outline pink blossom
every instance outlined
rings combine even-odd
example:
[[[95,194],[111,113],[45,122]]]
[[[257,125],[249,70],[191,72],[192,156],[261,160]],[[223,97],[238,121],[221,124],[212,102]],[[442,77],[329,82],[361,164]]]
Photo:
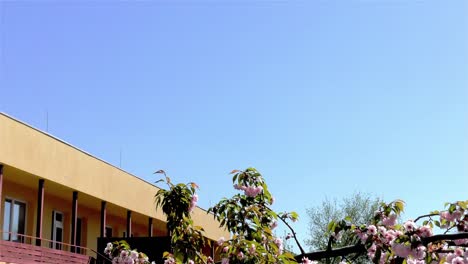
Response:
[[[411,247],[408,245],[401,244],[395,243],[393,243],[392,248],[395,254],[396,255],[400,257],[405,258],[409,256],[411,252]]]
[[[229,259],[227,258],[223,258],[221,263],[224,264],[229,264]]]
[[[416,230],[416,224],[411,220],[409,220],[404,223],[404,227],[407,232],[411,232]]]
[[[419,259],[424,259],[426,255],[426,247],[425,247],[421,245],[412,250],[411,254],[414,258]]]
[[[379,232],[383,234],[388,230],[383,226],[379,226],[378,229]]]
[[[188,209],[189,212],[192,212],[196,206],[196,205],[198,201],[198,195],[196,194],[194,194],[191,199],[190,205]]]
[[[425,264],[425,261],[423,260],[419,260],[410,258],[406,260],[407,262],[407,264]]]
[[[463,258],[461,257],[456,257],[450,262],[453,264],[463,264],[465,263]]]
[[[242,260],[243,258],[244,260],[244,254],[241,250],[237,255],[238,259]]]
[[[225,253],[228,252],[229,248],[230,247],[226,246],[223,248],[223,252]]]
[[[463,215],[463,213],[461,211],[457,210],[453,212],[452,215],[455,221],[456,220],[460,220],[460,219]]]
[[[448,254],[447,254],[446,258],[446,262],[451,263],[453,262],[451,261],[457,257],[454,253],[450,253]]]
[[[130,253],[130,258],[134,260],[138,258],[138,252],[134,250],[133,249]]]
[[[444,211],[440,213],[441,220],[442,219],[446,219],[444,220],[450,221],[452,222],[456,220],[460,220],[460,219],[463,215],[463,213],[461,211],[457,210],[450,214],[448,211]]]
[[[372,225],[369,225],[367,228],[367,233],[370,235],[375,235],[377,234],[377,230],[376,226]]]
[[[247,195],[249,197],[254,197],[261,193],[263,191],[263,187],[261,186],[248,186],[244,191],[245,195]]]
[[[463,256],[464,252],[463,249],[462,249],[458,247],[454,250],[454,254],[458,256]]]
[[[419,231],[420,238],[421,237],[428,237],[433,235],[432,228],[430,226],[426,225],[421,227],[420,227],[418,231]]]
[[[279,254],[282,254],[283,250],[283,242],[281,238],[276,238],[274,241],[274,242],[278,247]]]
[[[398,215],[392,214],[387,217],[384,217],[382,221],[382,224],[386,226],[394,226],[396,224],[397,216]]]
[[[276,228],[278,226],[278,222],[277,221],[273,221],[270,225],[270,227],[272,230]]]
[[[373,259],[375,255],[376,249],[377,249],[375,244],[371,244],[373,245],[369,248],[368,248],[367,252],[368,250],[368,254],[366,254],[370,257],[369,258]]]
[[[123,249],[120,253],[120,257],[122,258],[126,258],[128,255],[128,251],[124,250]]]
[[[385,264],[387,259],[387,253],[385,252],[383,252],[380,257],[379,264]]]
[[[383,242],[389,244],[390,244],[395,240],[396,236],[396,234],[394,230],[389,230],[383,234]]]
[[[174,258],[171,257],[167,258],[164,262],[164,264],[175,264],[176,263]]]
[[[315,261],[312,261],[307,258],[308,257],[303,257],[302,260],[302,264],[316,264],[319,262]]]
[[[225,242],[225,238],[224,237],[220,237],[217,242],[217,245],[220,246]]]
[[[461,245],[468,244],[468,239],[458,239],[454,240],[455,245]]]
[[[367,240],[368,239],[368,235],[360,230],[356,230],[356,235],[360,238],[361,242],[362,243],[364,244]]]

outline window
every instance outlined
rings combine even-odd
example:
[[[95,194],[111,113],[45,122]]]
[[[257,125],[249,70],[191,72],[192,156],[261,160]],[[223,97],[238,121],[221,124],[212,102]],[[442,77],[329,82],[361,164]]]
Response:
[[[8,233],[3,233],[3,240],[6,240],[18,242],[24,242],[24,237],[20,235],[25,235],[26,209],[26,204],[22,202],[11,199],[6,198],[4,206],[4,215],[3,228],[4,232],[10,232]]]
[[[63,242],[63,213],[57,211],[53,211],[52,220],[52,248],[59,249],[62,247],[61,242]],[[58,242],[60,243],[55,243]]]

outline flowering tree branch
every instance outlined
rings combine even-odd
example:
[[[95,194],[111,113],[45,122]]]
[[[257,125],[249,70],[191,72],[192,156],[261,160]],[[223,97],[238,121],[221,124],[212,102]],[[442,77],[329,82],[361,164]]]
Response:
[[[341,257],[340,264],[353,262],[360,256],[366,256],[376,264],[423,264],[427,263],[468,264],[468,218],[468,201],[459,201],[445,204],[447,210],[440,212],[436,211],[399,224],[398,217],[404,208],[404,202],[400,200],[381,204],[370,223],[363,225],[350,224],[350,217],[337,222],[333,221],[328,224],[329,239],[326,250],[305,253],[297,238],[296,233],[287,220],[297,221],[298,217],[297,212],[277,213],[270,209],[274,200],[261,174],[255,168],[249,168],[243,171],[233,170],[233,180],[234,188],[242,192],[229,199],[225,198],[208,210],[230,233],[230,238],[220,238],[217,243],[219,255],[222,259],[222,264],[242,264],[246,263],[265,264],[298,264],[317,264],[317,260],[326,259],[328,264],[331,258]],[[209,244],[204,235],[203,229],[194,225],[191,214],[198,200],[196,192],[198,187],[195,183],[181,184],[173,184],[163,170],[155,172],[164,175],[168,190],[159,190],[155,196],[156,208],[161,207],[168,220],[167,225],[171,235],[172,253],[165,252],[164,256],[166,264],[177,264],[214,263],[213,259],[202,254],[203,247]],[[148,258],[143,253],[132,250],[125,240],[108,244],[105,251],[114,263],[149,263]],[[288,227],[291,232],[286,239],[293,237],[301,252],[300,255],[295,256],[283,249],[283,240],[275,235],[273,230],[278,224],[278,218]],[[333,245],[342,238],[344,232],[358,241],[355,245],[332,249]],[[434,225],[445,232],[442,234],[433,234]],[[421,225],[415,223],[424,218]]]
[[[415,222],[419,221],[421,219],[429,217],[430,218],[433,216],[437,216],[440,214],[438,213],[429,213],[431,214],[422,215],[416,218],[414,221]]]
[[[301,261],[303,258],[307,258],[311,260],[318,260],[326,258],[340,257],[349,255],[354,254],[364,254],[367,252],[365,247],[361,244],[357,244],[352,246],[348,246],[340,248],[328,250],[322,250],[298,255],[295,257],[297,261]]]
[[[296,260],[299,261],[303,258],[306,257],[311,260],[318,260],[326,258],[341,257],[349,255],[354,254],[362,255],[367,253],[367,251],[363,244],[359,243],[359,244],[328,250],[324,250],[305,253],[295,256]],[[451,241],[459,239],[468,239],[468,232],[461,232],[463,233],[449,234],[445,234],[435,235],[428,237],[422,239],[422,243],[425,245],[435,242],[449,240]],[[445,253],[449,253],[454,251],[452,250],[445,250],[439,252]]]
[[[292,227],[290,225],[285,219],[285,217],[280,217],[280,220],[289,228],[294,239],[301,252],[302,255],[306,254],[305,253],[305,252],[297,238],[296,233]]]
[[[441,241],[449,240],[452,241],[460,239],[468,239],[468,232],[459,232],[461,233],[447,234],[442,234],[430,236],[431,237],[422,238],[421,241],[424,245],[428,245],[430,243]]]

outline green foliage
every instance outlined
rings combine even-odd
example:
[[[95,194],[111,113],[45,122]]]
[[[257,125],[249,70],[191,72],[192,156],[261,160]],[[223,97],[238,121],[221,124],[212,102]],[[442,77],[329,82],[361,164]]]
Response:
[[[224,198],[217,204],[207,211],[213,213],[215,219],[219,221],[221,227],[227,228],[232,235],[231,239],[225,241],[221,241],[219,250],[223,257],[228,258],[230,263],[261,263],[296,263],[292,254],[283,250],[283,243],[281,239],[275,237],[273,233],[273,228],[277,225],[278,215],[268,207],[273,203],[273,198],[261,174],[255,168],[249,168],[244,171],[235,170],[231,172],[233,176],[232,180],[235,188],[239,190],[243,190],[245,194],[236,194],[230,199]],[[292,213],[282,214],[282,217],[293,219],[297,219],[297,213]]]
[[[191,217],[191,209],[195,206],[196,190],[198,187],[195,183],[181,184],[173,184],[167,175],[165,179],[157,182],[165,182],[169,188],[168,190],[160,189],[155,196],[156,210],[161,207],[163,212],[167,218],[167,227],[170,233],[171,238],[172,254],[167,253],[166,256],[171,256],[179,263],[185,263],[189,260],[193,260],[197,263],[206,263],[207,257],[200,253],[201,249],[210,243],[203,235],[204,229],[199,226],[195,226]],[[157,171],[165,175],[165,171]]]

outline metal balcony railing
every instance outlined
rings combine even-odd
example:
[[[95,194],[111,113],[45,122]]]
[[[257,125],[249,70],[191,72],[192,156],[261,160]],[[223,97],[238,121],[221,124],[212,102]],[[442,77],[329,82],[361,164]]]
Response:
[[[90,264],[95,263],[96,257],[107,259],[107,257],[92,249],[88,248],[50,240],[11,232],[0,231],[3,239],[0,242],[0,262],[15,263],[21,264],[40,263],[61,264],[65,263],[78,264]],[[3,240],[4,238],[8,238],[8,240]],[[36,245],[40,242],[40,246]]]

